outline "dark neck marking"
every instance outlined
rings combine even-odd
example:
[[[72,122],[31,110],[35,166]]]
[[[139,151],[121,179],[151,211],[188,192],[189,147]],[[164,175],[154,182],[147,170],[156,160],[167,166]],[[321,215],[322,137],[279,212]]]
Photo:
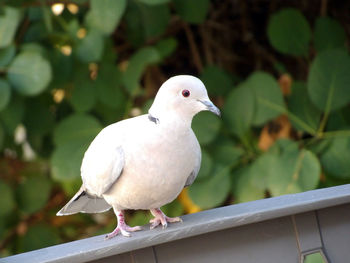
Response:
[[[159,124],[159,119],[153,116],[149,113],[148,115],[148,119],[152,122],[156,123],[154,124]]]

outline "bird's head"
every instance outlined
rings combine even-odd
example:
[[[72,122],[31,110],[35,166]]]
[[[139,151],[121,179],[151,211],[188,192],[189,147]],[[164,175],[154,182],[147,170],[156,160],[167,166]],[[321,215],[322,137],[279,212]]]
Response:
[[[219,116],[220,116],[220,110],[213,104],[209,98],[205,87],[201,80],[193,76],[187,75],[179,75],[170,78],[161,86],[149,111],[151,115],[157,118],[162,118],[168,115],[177,115],[183,119],[191,121],[192,119],[198,112],[208,110]]]

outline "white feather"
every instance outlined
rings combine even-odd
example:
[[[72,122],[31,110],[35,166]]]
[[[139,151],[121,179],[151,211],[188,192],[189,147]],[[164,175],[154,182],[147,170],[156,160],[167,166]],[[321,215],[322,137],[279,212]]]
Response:
[[[195,135],[191,128],[192,117],[201,110],[209,110],[217,114],[221,113],[209,99],[203,83],[198,78],[183,75],[171,78],[162,85],[149,112],[153,116],[144,115],[115,123],[102,130],[90,145],[84,156],[81,169],[81,174],[83,182],[83,188],[90,196],[103,197],[107,204],[118,210],[129,209],[151,209],[160,207],[174,200],[185,186],[192,184],[196,177],[200,168],[201,156],[200,147]],[[102,210],[102,207],[89,208],[84,204],[85,211]],[[190,91],[190,96],[185,97],[181,94],[184,89]]]

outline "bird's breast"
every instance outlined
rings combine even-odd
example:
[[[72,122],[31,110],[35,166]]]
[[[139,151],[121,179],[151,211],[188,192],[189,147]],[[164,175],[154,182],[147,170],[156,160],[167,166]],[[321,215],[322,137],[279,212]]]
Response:
[[[121,176],[111,190],[118,205],[123,208],[134,209],[148,209],[158,207],[170,202],[177,197],[183,188],[188,177],[193,170],[200,150],[196,139],[190,131],[175,136],[170,132],[166,133],[154,132],[150,135],[141,137],[137,136],[133,136],[126,140],[124,151],[125,153],[125,165]]]

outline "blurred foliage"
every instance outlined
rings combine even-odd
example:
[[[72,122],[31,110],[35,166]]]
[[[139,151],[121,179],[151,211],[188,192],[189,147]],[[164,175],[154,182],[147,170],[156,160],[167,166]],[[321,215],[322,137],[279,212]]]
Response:
[[[81,183],[79,171],[83,154],[91,141],[104,126],[122,119],[146,113],[161,83],[171,76],[179,74],[192,74],[200,77],[206,85],[210,96],[222,110],[222,120],[205,111],[194,118],[193,126],[203,150],[203,163],[197,179],[191,187],[183,191],[178,199],[163,208],[170,217],[220,206],[272,196],[293,193],[350,182],[350,94],[349,19],[348,12],[350,3],[321,1],[317,4],[293,1],[255,1],[249,4],[245,1],[192,0],[77,0],[58,2],[42,0],[2,0],[0,6],[0,255],[4,256],[106,232],[112,230],[116,223],[113,213],[56,217],[55,213],[77,190]],[[128,211],[127,220],[131,225],[147,223],[151,215],[143,211]]]

